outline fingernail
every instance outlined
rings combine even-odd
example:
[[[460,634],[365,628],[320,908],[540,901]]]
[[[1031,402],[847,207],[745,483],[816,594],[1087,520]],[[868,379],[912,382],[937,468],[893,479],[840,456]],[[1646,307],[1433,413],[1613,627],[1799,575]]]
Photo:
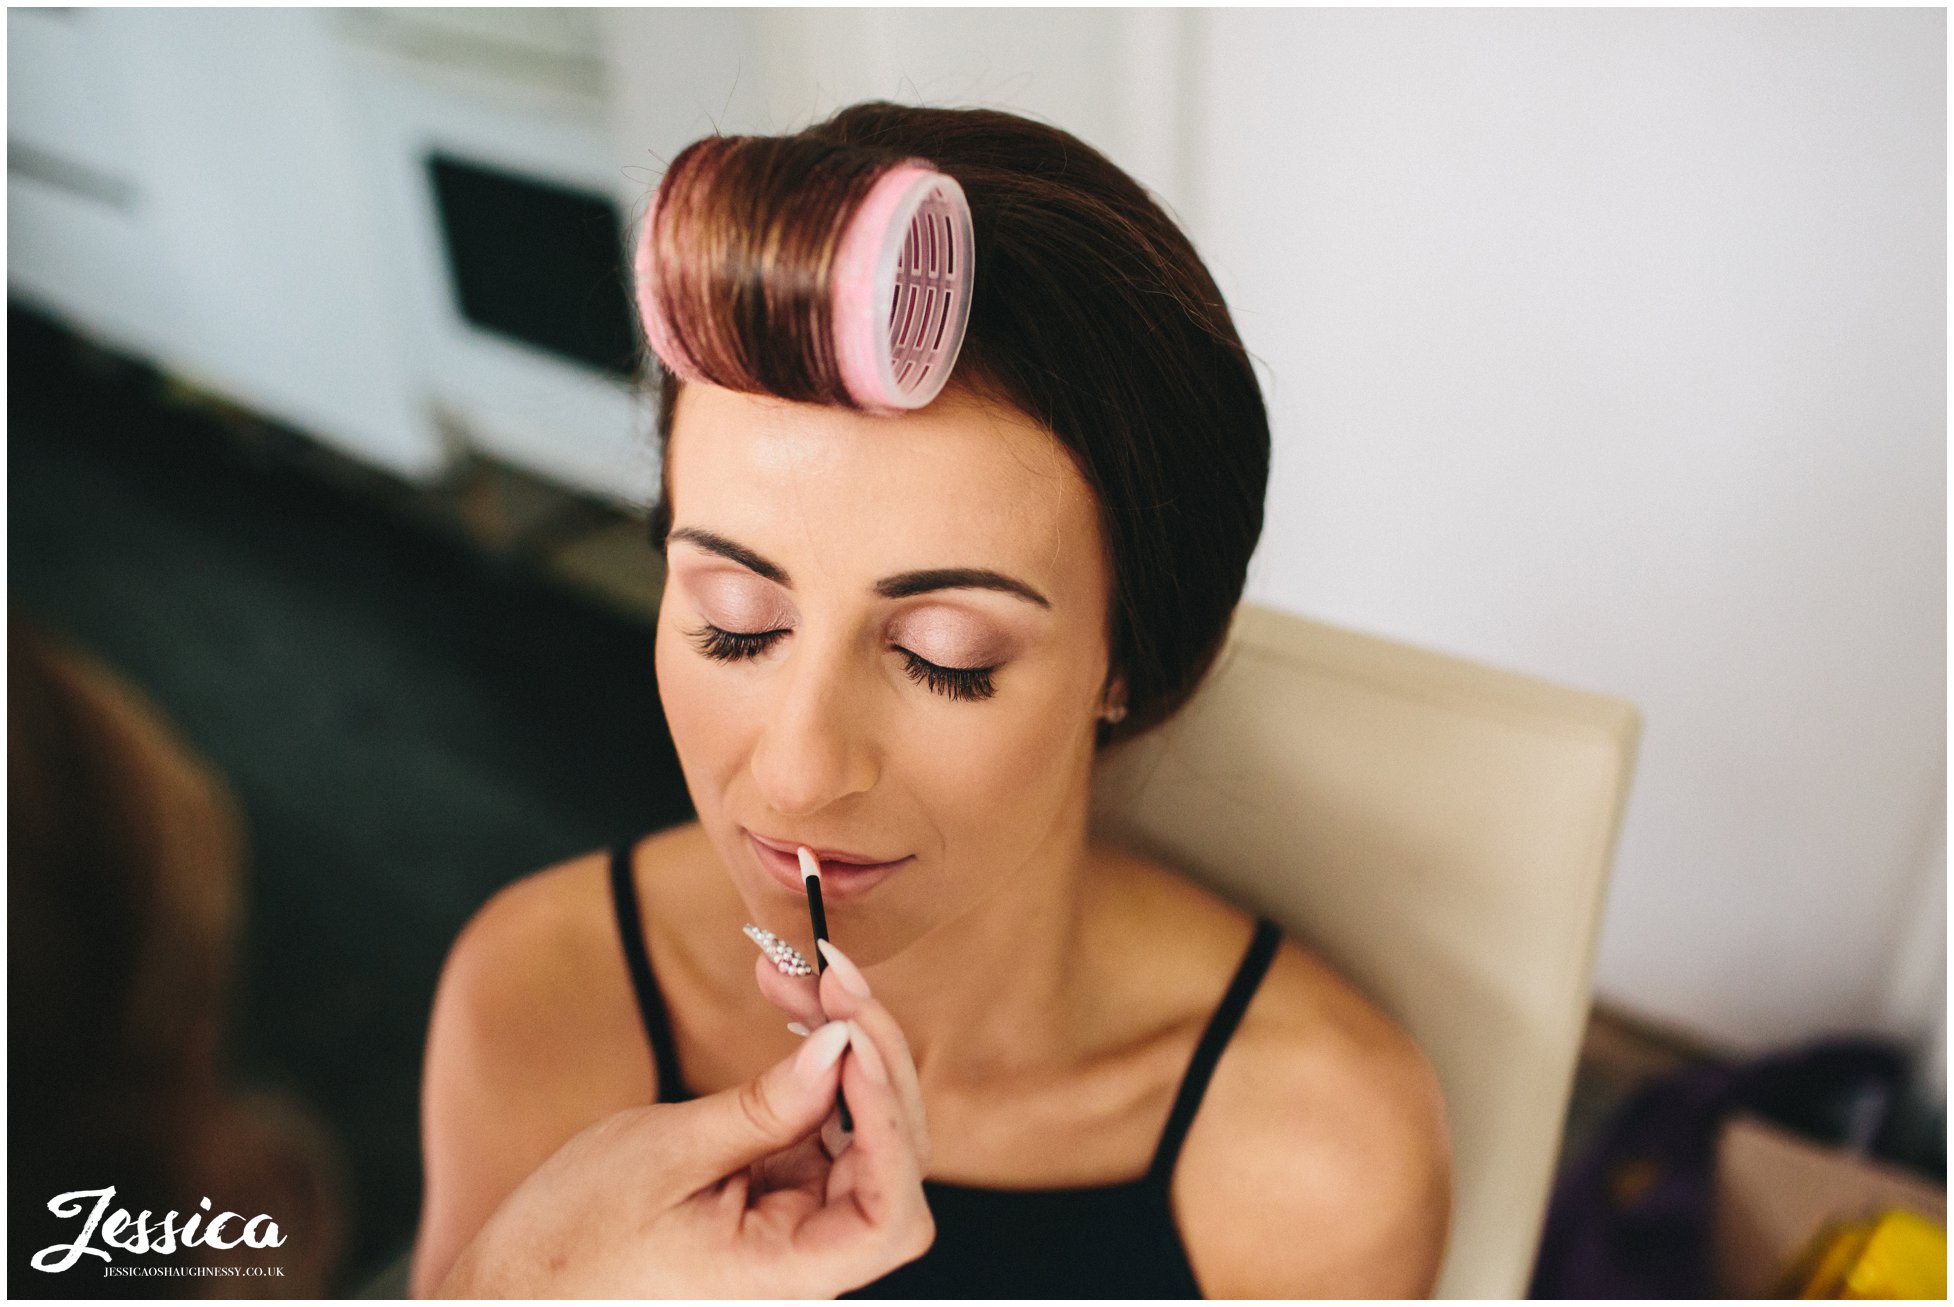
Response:
[[[800,1022],[788,1022],[786,1028],[792,1033],[798,1036],[807,1037],[810,1033],[809,1029]]]
[[[816,1084],[836,1062],[849,1044],[849,1022],[831,1021],[812,1033],[796,1055],[793,1066],[794,1073],[804,1084]]]
[[[858,968],[828,940],[818,940],[817,945],[837,975],[844,990],[858,999],[866,1000],[872,996],[868,983]]]
[[[879,1084],[888,1084],[888,1072],[879,1052],[865,1032],[853,1022],[845,1022],[849,1029],[848,1044],[860,1061],[864,1073],[871,1080]]]
[[[748,923],[742,926],[742,932],[758,946],[783,974],[797,976],[814,974],[814,969],[795,948],[769,931]]]

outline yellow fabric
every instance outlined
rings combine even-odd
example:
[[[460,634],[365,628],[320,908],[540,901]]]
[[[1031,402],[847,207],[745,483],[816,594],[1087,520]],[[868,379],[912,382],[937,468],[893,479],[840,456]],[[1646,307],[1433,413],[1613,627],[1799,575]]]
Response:
[[[1839,1297],[1855,1299],[1945,1299],[1947,1295],[1947,1244],[1945,1228],[1904,1209],[1892,1209],[1879,1217],[1862,1252],[1846,1273]]]

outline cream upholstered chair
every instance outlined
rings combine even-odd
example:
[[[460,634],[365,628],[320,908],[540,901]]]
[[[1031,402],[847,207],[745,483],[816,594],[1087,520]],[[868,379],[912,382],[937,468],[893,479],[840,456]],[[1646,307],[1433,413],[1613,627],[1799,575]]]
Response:
[[[1609,871],[1639,739],[1639,714],[1632,704],[1243,604],[1218,667],[1184,711],[1157,730],[1108,752],[1095,779],[1095,830],[1198,876],[1241,906],[1267,912],[1398,1021],[1430,1058],[1444,1086],[1454,1145],[1455,1201],[1452,1231],[1437,1290],[1440,1297],[1523,1297],[1531,1272],[1589,1004],[1594,953]]]

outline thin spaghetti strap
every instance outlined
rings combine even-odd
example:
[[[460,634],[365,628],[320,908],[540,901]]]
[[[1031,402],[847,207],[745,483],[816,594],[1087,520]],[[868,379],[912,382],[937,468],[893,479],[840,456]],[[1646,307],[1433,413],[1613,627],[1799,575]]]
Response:
[[[1258,917],[1255,933],[1228,990],[1210,1019],[1186,1071],[1147,1177],[1153,1183],[1164,1188],[1169,1182],[1183,1142],[1201,1102],[1215,1066],[1270,965],[1281,938],[1281,928],[1268,917]]]
[[[613,902],[625,959],[653,1056],[658,1086],[658,1102],[687,1101],[695,1096],[684,1085],[665,1007],[652,969],[644,937],[637,892],[631,864],[635,841],[624,841],[610,851],[610,879]]]

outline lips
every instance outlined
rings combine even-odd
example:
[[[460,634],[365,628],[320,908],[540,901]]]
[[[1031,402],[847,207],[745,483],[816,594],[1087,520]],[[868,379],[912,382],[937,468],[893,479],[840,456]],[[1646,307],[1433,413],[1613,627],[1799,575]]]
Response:
[[[830,902],[863,893],[912,861],[914,856],[879,862],[865,861],[860,854],[835,854],[809,846],[821,862],[823,901]],[[764,838],[743,830],[756,862],[769,877],[795,895],[805,897],[805,892],[795,845],[782,846],[785,842]]]
[[[824,865],[824,872],[828,863],[837,863],[866,867],[886,865],[903,859],[888,860],[877,859],[870,856],[843,851],[832,850],[813,845],[806,845]],[[793,856],[802,844],[767,838],[748,831],[748,835],[757,842],[770,849]]]

